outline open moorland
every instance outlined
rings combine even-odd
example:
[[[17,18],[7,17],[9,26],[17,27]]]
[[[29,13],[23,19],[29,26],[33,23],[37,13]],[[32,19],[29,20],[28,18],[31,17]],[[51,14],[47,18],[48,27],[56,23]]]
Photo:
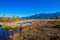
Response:
[[[16,33],[12,36],[10,35],[9,39],[12,40],[60,40],[60,19],[41,19],[33,21],[32,20],[32,24],[30,25],[25,26],[24,28],[19,28],[21,29],[20,33]]]

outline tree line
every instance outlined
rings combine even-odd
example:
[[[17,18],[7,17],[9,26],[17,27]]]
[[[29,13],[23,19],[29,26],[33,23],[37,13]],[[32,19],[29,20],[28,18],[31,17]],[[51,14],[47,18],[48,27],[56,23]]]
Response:
[[[0,16],[0,22],[12,22],[19,21],[19,16],[14,17],[16,16],[8,17],[4,14],[1,18]]]

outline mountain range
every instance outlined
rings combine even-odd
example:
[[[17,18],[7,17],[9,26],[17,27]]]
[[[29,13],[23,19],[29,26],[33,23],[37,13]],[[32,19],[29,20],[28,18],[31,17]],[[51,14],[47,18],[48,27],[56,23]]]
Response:
[[[33,15],[27,17],[23,17],[25,18],[28,19],[26,18],[36,19],[47,18],[55,18],[59,16],[60,16],[60,12],[57,12],[53,13],[41,13]]]

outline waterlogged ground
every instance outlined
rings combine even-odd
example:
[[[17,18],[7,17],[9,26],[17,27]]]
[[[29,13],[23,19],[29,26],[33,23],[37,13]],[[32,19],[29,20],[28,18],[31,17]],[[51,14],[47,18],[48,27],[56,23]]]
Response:
[[[22,22],[23,24],[25,25],[27,21],[31,22],[31,21],[34,21],[34,20],[21,20],[21,21],[16,21],[16,22],[0,22],[0,25],[2,25],[4,29],[5,27],[11,27],[11,28],[14,28],[14,27],[19,27]],[[24,24],[25,23],[25,24]]]
[[[20,33],[20,29],[19,28],[11,31],[7,30],[3,30],[0,26],[0,40],[9,40],[9,36],[12,35],[14,35],[14,33]]]
[[[10,30],[5,29],[3,30],[3,28],[2,27],[0,27],[0,40],[11,40],[11,38],[12,38],[12,40],[14,39],[11,37],[18,35],[19,36],[22,27],[23,27],[24,23],[22,23],[20,24],[20,27],[10,31]],[[26,22],[26,25],[31,25],[31,22]],[[14,40],[15,40],[15,37]],[[21,28],[20,28],[21,27]]]
[[[44,19],[46,20],[43,19],[41,20],[37,20],[33,21],[31,25],[27,25],[20,29],[19,27],[18,30],[20,31],[15,30],[11,32],[10,30],[10,34],[8,31],[6,34],[8,33],[9,34],[11,35],[8,37],[7,38],[9,38],[9,40],[60,40],[60,27],[59,29],[56,25],[60,23],[60,19]],[[6,36],[5,34],[5,31],[4,34]],[[1,39],[1,35],[0,37]],[[6,40],[8,39],[4,39]],[[2,31],[1,32],[2,34]]]
[[[59,28],[56,26],[59,22],[60,24],[60,20],[53,19],[52,21],[52,19],[48,20],[47,19],[45,20],[36,20],[32,22],[32,25],[25,26],[21,31],[20,34],[18,34],[14,35],[12,39],[11,40],[15,39],[16,40],[60,40],[60,28]]]

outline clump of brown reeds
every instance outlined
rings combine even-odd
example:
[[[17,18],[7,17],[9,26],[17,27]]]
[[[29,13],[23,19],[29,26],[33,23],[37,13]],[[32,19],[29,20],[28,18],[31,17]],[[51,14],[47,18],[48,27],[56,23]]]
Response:
[[[39,20],[32,22],[32,24],[24,27],[23,29],[22,27],[22,29],[19,36],[21,39],[22,40],[60,40],[60,29],[54,27],[57,23],[58,25],[58,22],[60,23],[60,21],[46,21],[43,20],[43,21],[40,20],[38,21]],[[18,40],[20,40],[19,38]]]

